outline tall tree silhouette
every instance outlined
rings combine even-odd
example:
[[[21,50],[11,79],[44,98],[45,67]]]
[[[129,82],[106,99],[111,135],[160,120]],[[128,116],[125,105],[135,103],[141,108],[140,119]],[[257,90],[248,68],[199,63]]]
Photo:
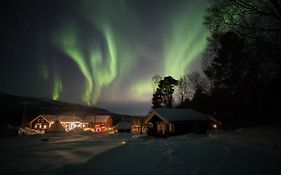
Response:
[[[216,106],[215,110],[220,112],[220,116],[227,121],[237,126],[246,125],[259,125],[268,121],[272,120],[271,116],[278,116],[281,99],[280,85],[277,85],[281,75],[281,63],[280,59],[281,51],[281,4],[280,0],[259,1],[253,0],[212,0],[211,6],[208,10],[208,14],[205,19],[205,23],[212,35],[209,39],[209,46],[203,62],[203,67],[204,71],[210,80],[213,88],[211,93],[213,102]]]
[[[155,93],[153,94],[152,103],[152,108],[165,107],[171,108],[173,104],[174,100],[173,98],[173,94],[175,90],[174,88],[178,85],[178,81],[174,79],[174,78],[170,76],[167,76],[163,78],[165,79],[160,80],[158,84],[158,88],[157,88]]]

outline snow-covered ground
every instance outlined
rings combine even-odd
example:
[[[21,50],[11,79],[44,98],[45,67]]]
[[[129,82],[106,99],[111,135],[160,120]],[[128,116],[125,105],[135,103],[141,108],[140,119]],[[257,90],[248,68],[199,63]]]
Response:
[[[85,162],[92,157],[103,152],[118,146],[122,145],[122,141],[127,140],[129,136],[127,135],[109,135],[102,133],[100,134],[74,135],[52,135],[48,137],[49,141],[45,142],[41,141],[42,136],[18,136],[3,138],[0,139],[0,175],[11,174],[34,174],[38,175],[43,174],[61,174],[60,169],[63,164]]]
[[[35,137],[19,137],[0,139],[0,146],[1,154],[0,163],[1,168],[0,174],[61,174],[78,175],[97,174],[95,175],[129,174],[140,175],[138,174],[191,175],[200,175],[204,174],[213,175],[228,174],[239,175],[243,174],[252,175],[262,174],[271,175],[281,175],[281,129],[277,128],[266,127],[257,129],[241,129],[234,132],[220,132],[207,135],[200,135],[190,134],[181,136],[171,137],[166,139],[145,137],[129,137],[126,135],[104,136],[106,135],[54,137],[47,143],[42,143],[40,139]],[[126,144],[121,143],[126,140]]]

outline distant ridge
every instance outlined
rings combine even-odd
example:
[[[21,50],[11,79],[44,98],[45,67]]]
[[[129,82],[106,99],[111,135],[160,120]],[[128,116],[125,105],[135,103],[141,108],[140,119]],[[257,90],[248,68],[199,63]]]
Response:
[[[77,104],[64,102],[43,98],[24,97],[0,93],[0,120],[1,124],[5,124],[5,123],[17,126],[19,126],[26,123],[36,116],[40,114],[66,115],[78,115],[82,117],[88,115],[92,115],[111,114],[112,112],[103,108],[93,107]]]

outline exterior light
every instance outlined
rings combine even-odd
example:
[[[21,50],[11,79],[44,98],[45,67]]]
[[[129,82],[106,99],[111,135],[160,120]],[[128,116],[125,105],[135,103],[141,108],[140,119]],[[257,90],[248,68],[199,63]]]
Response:
[[[213,128],[216,129],[217,128],[217,124],[213,124]]]

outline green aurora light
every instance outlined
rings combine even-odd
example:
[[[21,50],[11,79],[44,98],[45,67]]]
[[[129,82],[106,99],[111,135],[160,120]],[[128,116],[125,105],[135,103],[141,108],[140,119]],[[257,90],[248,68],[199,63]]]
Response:
[[[84,57],[79,48],[79,46],[75,33],[74,29],[71,28],[69,31],[63,33],[60,38],[59,44],[60,46],[63,50],[78,66],[81,72],[84,76],[86,81],[86,86],[83,98],[83,99],[88,105],[92,104],[90,102],[90,98],[92,94],[93,90],[93,82],[92,78],[91,73],[87,65],[87,63]]]
[[[199,4],[190,4],[188,10],[184,8],[180,9],[176,15],[171,18],[170,22],[171,22],[167,28],[168,30],[163,34],[164,42],[164,75],[171,75],[175,78],[178,79],[185,75],[188,71],[189,65],[196,59],[197,59],[205,48],[207,43],[206,39],[208,36],[207,30],[203,27],[202,23],[202,19],[204,14],[205,9],[205,5]],[[193,16],[192,20],[185,17],[190,17]]]
[[[178,10],[170,19],[167,23],[167,27],[163,27],[164,32],[162,34],[164,51],[163,56],[163,69],[157,73],[148,77],[145,81],[137,82],[131,90],[135,94],[140,97],[144,100],[151,99],[153,87],[152,84],[152,80],[151,80],[154,75],[158,75],[165,76],[170,75],[175,78],[179,79],[190,72],[191,67],[190,67],[193,62],[201,58],[202,51],[206,48],[207,42],[207,38],[209,34],[202,24],[202,20],[204,16],[205,10],[207,6],[207,2],[195,4],[185,5],[178,8]],[[186,10],[186,5],[188,7]]]
[[[85,89],[83,97],[83,101],[90,105],[94,105],[98,99],[101,91],[102,87],[107,85],[113,81],[116,76],[117,71],[116,68],[117,60],[115,44],[113,33],[111,31],[109,27],[104,31],[104,35],[106,43],[107,53],[108,54],[104,55],[99,47],[89,47],[87,51],[89,53],[88,55],[83,53],[81,48],[79,45],[80,41],[77,34],[75,27],[69,27],[67,32],[64,31],[62,34],[61,33],[58,41],[57,39],[57,44],[62,50],[66,54],[76,63],[79,69],[85,78],[86,82]]]
[[[52,99],[54,100],[58,100],[60,99],[60,95],[63,89],[63,87],[62,83],[61,78],[57,77],[55,77],[54,82],[54,86]]]
[[[163,76],[170,75],[177,79],[185,75],[190,72],[192,63],[200,58],[202,52],[206,46],[208,34],[202,23],[205,10],[207,6],[207,0],[198,1],[198,3],[186,1],[181,1],[176,5],[170,7],[168,15],[164,9],[158,12],[166,20],[160,20],[159,24],[151,26],[151,32],[146,32],[142,30],[143,20],[133,2],[124,0],[109,1],[94,1],[84,0],[79,7],[78,12],[85,21],[88,24],[99,34],[94,36],[90,35],[88,39],[81,35],[83,28],[70,22],[57,33],[55,35],[55,43],[62,52],[63,52],[76,64],[85,80],[84,92],[82,97],[83,101],[89,105],[95,105],[101,97],[105,98],[110,101],[125,99],[150,102],[153,89],[151,80],[154,75],[159,75]],[[156,23],[159,18],[152,19],[151,24]],[[126,86],[127,92],[121,91]],[[62,88],[58,90],[53,91],[61,92]]]

